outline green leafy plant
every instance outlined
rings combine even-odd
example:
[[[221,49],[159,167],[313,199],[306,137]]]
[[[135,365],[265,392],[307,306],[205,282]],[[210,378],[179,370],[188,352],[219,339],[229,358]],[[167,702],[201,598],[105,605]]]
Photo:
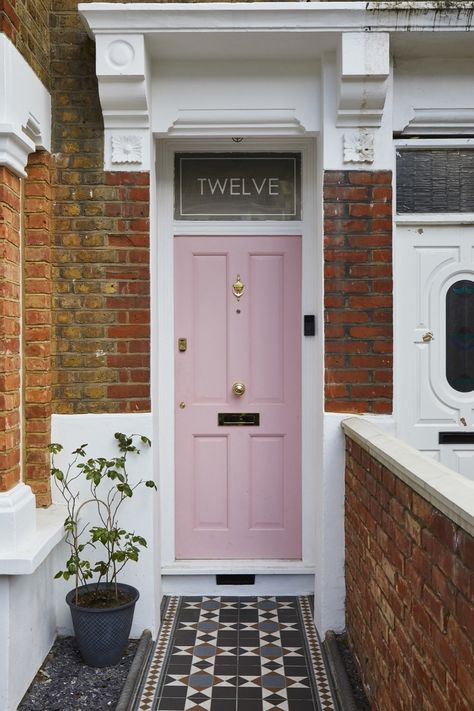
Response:
[[[57,572],[54,578],[75,579],[75,603],[95,607],[107,607],[119,604],[118,576],[129,561],[137,561],[142,548],[147,546],[146,540],[135,532],[127,531],[119,525],[118,514],[125,501],[133,496],[135,490],[142,485],[156,490],[156,484],[151,480],[131,484],[127,470],[127,459],[132,454],[137,456],[140,452],[135,442],[139,441],[143,446],[150,447],[152,442],[144,435],[115,433],[115,438],[120,455],[112,458],[101,457],[87,458],[87,444],[82,444],[72,452],[72,459],[65,470],[56,467],[56,456],[64,449],[61,444],[53,443],[48,446],[51,456],[51,474],[67,506],[67,516],[65,520],[66,543],[70,554],[64,569]],[[73,483],[79,479],[85,479],[89,484],[89,493],[83,502]],[[82,522],[86,507],[96,508],[98,526]],[[102,550],[102,559],[95,562],[88,560],[87,551],[91,548]],[[90,586],[87,595],[79,597],[78,588],[83,585]],[[96,583],[91,586],[90,581],[96,576]],[[107,583],[106,589],[99,584],[103,582]]]

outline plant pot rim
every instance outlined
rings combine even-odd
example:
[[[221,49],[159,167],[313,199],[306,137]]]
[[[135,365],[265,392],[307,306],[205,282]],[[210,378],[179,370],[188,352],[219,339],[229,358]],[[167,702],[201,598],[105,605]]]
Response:
[[[124,610],[136,604],[136,603],[140,596],[138,589],[126,583],[117,583],[117,587],[122,591],[128,593],[132,596],[129,602],[113,607],[97,608],[77,605],[74,601],[76,593],[76,588],[74,588],[67,593],[66,598],[66,602],[70,608],[74,608],[83,612],[92,614],[97,613],[103,614],[116,612],[118,610]],[[80,597],[82,593],[88,592],[97,587],[97,584],[91,583],[92,584],[78,586],[77,590]],[[113,589],[115,585],[108,583],[99,583],[98,587],[100,590],[107,589]]]

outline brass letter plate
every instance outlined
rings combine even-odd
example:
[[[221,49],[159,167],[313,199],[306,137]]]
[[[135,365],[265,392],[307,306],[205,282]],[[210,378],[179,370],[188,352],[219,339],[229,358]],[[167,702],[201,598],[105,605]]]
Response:
[[[218,426],[260,426],[260,413],[218,413]]]

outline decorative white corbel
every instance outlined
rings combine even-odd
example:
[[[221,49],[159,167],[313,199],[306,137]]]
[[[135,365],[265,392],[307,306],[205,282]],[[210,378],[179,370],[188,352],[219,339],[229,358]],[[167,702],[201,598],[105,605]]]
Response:
[[[96,68],[99,86],[99,94],[103,113],[105,136],[104,165],[107,170],[123,171],[150,170],[149,132],[150,128],[149,101],[147,85],[148,81],[148,70],[144,34],[126,34],[97,34],[95,38],[97,55]]]
[[[390,70],[389,45],[389,33],[355,32],[342,33],[339,60],[340,65],[339,94],[336,125],[340,127],[377,127],[381,125],[386,96],[388,88],[388,81]]]
[[[16,48],[5,35],[0,33],[0,98],[0,165],[7,167],[17,175],[24,176],[29,154],[38,149],[51,150],[51,101],[49,93],[31,68]]]

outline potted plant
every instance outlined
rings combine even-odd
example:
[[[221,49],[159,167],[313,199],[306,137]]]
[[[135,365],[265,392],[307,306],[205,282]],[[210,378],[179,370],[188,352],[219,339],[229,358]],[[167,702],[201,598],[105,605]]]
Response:
[[[119,523],[118,514],[124,503],[133,496],[135,490],[142,485],[156,489],[155,483],[150,480],[131,484],[127,470],[127,459],[131,454],[138,455],[137,440],[146,447],[152,446],[150,440],[143,435],[114,433],[119,452],[117,457],[87,457],[87,444],[82,444],[72,452],[72,459],[64,470],[56,466],[56,456],[64,449],[61,444],[53,443],[48,446],[51,456],[51,474],[66,504],[67,514],[64,524],[69,555],[64,568],[56,573],[55,578],[74,579],[74,587],[65,598],[70,608],[77,645],[86,664],[97,667],[110,666],[119,663],[128,640],[135,606],[140,593],[132,586],[119,582],[118,576],[128,562],[138,560],[141,549],[147,545],[146,540],[135,532],[125,530]],[[87,482],[87,496],[82,496],[78,490],[81,479]],[[87,512],[92,508],[97,519],[95,525],[89,524]],[[87,558],[92,548],[97,552],[92,562]]]

